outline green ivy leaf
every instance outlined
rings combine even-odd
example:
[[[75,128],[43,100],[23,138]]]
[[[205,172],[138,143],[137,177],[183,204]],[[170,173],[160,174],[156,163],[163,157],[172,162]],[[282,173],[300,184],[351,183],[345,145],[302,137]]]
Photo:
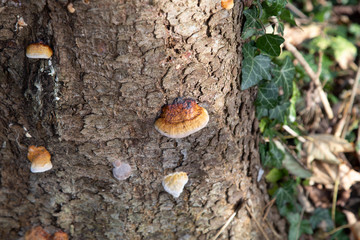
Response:
[[[267,181],[271,183],[275,183],[281,179],[282,179],[285,174],[284,172],[276,168],[272,168],[274,169],[271,169],[269,173],[265,177]]]
[[[246,43],[243,48],[243,62],[242,75],[241,90],[245,90],[257,84],[263,79],[269,80],[271,79],[270,70],[270,62],[271,62],[270,58],[266,56],[261,54],[255,57],[254,53],[255,49],[250,43]]]
[[[284,9],[287,3],[287,1],[285,0],[267,0],[263,6],[263,8],[267,16],[277,16],[281,15],[281,13]]]
[[[258,119],[262,119],[264,117],[268,116],[269,113],[268,108],[264,107],[263,107],[260,105],[256,107],[256,115]]]
[[[282,187],[278,188],[279,189],[275,192],[274,197],[276,197],[276,202],[277,206],[282,206],[286,204],[286,203],[290,203],[294,201],[295,198],[294,197],[295,193],[294,186],[295,185],[293,181],[290,181],[289,183]]]
[[[328,209],[320,208],[315,209],[315,210],[310,218],[310,223],[313,229],[314,229],[323,221],[325,221],[327,231],[330,231],[334,226],[334,225],[332,220]]]
[[[283,36],[284,34],[284,24],[281,22],[279,22],[279,24],[277,32],[281,35]]]
[[[285,9],[282,10],[280,17],[280,19],[285,21],[289,23],[293,26],[297,26],[297,25],[292,14],[289,10],[285,8]]]
[[[282,87],[283,91],[283,95],[286,100],[291,96],[293,87],[293,81],[295,73],[295,68],[290,58],[290,57],[287,56],[284,61],[284,63],[281,67],[277,67],[272,70],[273,78],[274,81],[277,87]]]
[[[271,141],[269,145],[269,151],[272,158],[272,165],[277,168],[281,168],[282,166],[282,161],[284,158],[284,153],[278,148],[277,147],[275,143]]]
[[[286,117],[288,114],[288,110],[290,106],[290,102],[285,102],[280,105],[278,105],[274,108],[269,110],[269,118],[271,119],[275,119],[279,121],[280,122],[284,122]]]
[[[263,51],[271,56],[279,56],[281,52],[280,46],[284,41],[284,39],[280,36],[272,34],[266,34],[257,39],[256,44],[257,47]]]
[[[289,221],[290,225],[288,239],[291,240],[298,240],[300,236],[304,233],[308,234],[312,234],[314,232],[313,231],[310,224],[308,220],[301,220],[300,214],[298,213],[288,213],[287,216],[287,220]]]
[[[264,83],[259,86],[258,93],[256,101],[256,104],[264,108],[272,109],[272,108],[276,107],[276,106],[278,102],[278,89],[275,84],[270,82],[265,82],[267,83]]]
[[[262,29],[262,25],[259,21],[258,12],[257,14],[257,9],[253,8],[252,8],[244,11],[244,16],[245,14],[246,20],[243,28],[242,37],[244,39],[246,39],[254,35],[259,34],[263,34],[264,32]]]

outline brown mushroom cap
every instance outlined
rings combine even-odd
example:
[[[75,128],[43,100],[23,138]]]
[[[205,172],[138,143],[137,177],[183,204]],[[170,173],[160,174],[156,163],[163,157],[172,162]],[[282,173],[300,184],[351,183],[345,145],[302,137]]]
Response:
[[[161,114],[155,122],[155,128],[162,134],[170,138],[182,138],[187,136],[198,131],[206,126],[209,120],[209,116],[207,110],[199,106],[194,99],[188,99],[176,98],[172,104],[166,105],[162,108]]]
[[[41,43],[35,43],[28,45],[26,49],[26,55],[28,58],[37,59],[49,59],[53,55],[53,51],[52,50],[48,45]]]
[[[44,172],[49,170],[52,168],[51,157],[50,153],[44,148],[46,147],[41,146],[37,147],[32,145],[28,147],[28,154],[27,156],[31,163],[31,172],[35,173]]]

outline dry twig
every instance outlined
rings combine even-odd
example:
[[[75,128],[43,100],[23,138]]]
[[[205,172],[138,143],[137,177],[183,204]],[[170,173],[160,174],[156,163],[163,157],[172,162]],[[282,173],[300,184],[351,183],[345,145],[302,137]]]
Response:
[[[305,141],[306,143],[306,139],[305,138],[301,136],[292,129],[287,125],[283,125],[283,129],[286,131],[291,135],[298,138],[298,140],[304,143]]]
[[[237,212],[236,210],[228,219],[226,222],[223,226],[212,239],[215,240],[219,237],[222,232],[223,232],[233,219],[236,216]]]
[[[267,203],[263,210],[264,211],[266,209],[265,213],[263,217],[263,221],[264,220],[266,219],[269,212],[271,208],[275,202],[276,201],[276,197],[274,198],[269,202]]]
[[[326,112],[329,119],[331,119],[334,117],[333,112],[332,110],[326,94],[322,88],[321,83],[318,76],[317,75],[311,68],[300,52],[296,49],[296,47],[286,41],[285,41],[284,45],[295,57],[304,68],[305,70],[316,86],[316,90],[319,92],[320,98],[324,106],[325,112]]]
[[[308,20],[308,17],[300,10],[294,5],[290,3],[288,3],[287,2],[286,7],[293,12],[298,16],[301,18]]]
[[[359,62],[354,84],[352,90],[352,91],[349,102],[346,105],[344,109],[342,118],[339,122],[338,124],[334,135],[338,137],[340,137],[340,135],[343,139],[345,135],[347,130],[347,125],[349,124],[345,124],[348,122],[350,111],[352,108],[356,94],[357,94],[357,90],[360,79],[360,60]]]
[[[247,204],[245,204],[245,206],[252,219],[254,220],[257,226],[263,235],[266,240],[270,240],[269,239],[267,235],[264,231],[260,224],[259,223],[256,219],[255,217],[252,213],[251,209],[249,208]]]
[[[337,168],[335,184],[334,183],[333,199],[332,203],[332,207],[331,216],[334,223],[335,221],[335,217],[337,197],[339,186],[340,181],[339,166]]]

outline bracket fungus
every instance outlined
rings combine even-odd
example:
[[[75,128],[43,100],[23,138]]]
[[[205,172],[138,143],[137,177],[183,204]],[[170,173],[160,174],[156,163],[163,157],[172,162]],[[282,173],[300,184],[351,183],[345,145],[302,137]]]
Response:
[[[37,43],[33,43],[27,46],[26,51],[26,55],[28,58],[35,59],[48,59],[52,57],[53,53],[52,49],[47,45],[41,42]]]
[[[25,240],[48,240],[50,238],[50,234],[44,230],[41,226],[36,226],[38,227],[35,227],[26,232],[25,236]]]
[[[49,170],[52,168],[51,157],[50,153],[44,148],[46,147],[41,146],[37,147],[32,145],[28,147],[28,152],[27,156],[31,163],[31,172],[36,173],[44,172]]]
[[[176,98],[171,105],[169,104],[162,107],[162,111],[160,115],[155,122],[155,127],[157,131],[166,136],[170,138],[183,138],[189,136],[189,135],[198,131],[206,126],[209,120],[209,116],[207,110],[201,107],[197,104],[195,100],[187,98]]]
[[[40,226],[37,226],[27,231],[25,235],[25,240],[69,240],[68,234],[62,231],[58,231],[53,234],[52,236]]]
[[[227,10],[228,10],[232,9],[234,5],[234,1],[232,0],[221,0],[221,7]]]
[[[175,172],[164,177],[162,184],[166,192],[167,192],[173,196],[175,198],[179,197],[182,192],[185,185],[188,181],[188,177],[186,173],[184,172]]]
[[[116,179],[121,180],[125,180],[131,176],[131,172],[132,170],[130,165],[126,163],[119,161],[121,160],[116,160],[113,164],[114,168],[113,169],[113,175]]]

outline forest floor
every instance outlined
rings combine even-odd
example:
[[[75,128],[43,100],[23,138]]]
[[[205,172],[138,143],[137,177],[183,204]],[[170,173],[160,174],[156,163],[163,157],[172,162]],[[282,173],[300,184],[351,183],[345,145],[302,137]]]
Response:
[[[294,104],[296,110],[295,121],[286,123],[278,126],[282,141],[285,146],[285,158],[296,158],[301,166],[294,170],[287,166],[280,168],[273,168],[265,173],[269,186],[269,192],[274,198],[285,197],[278,194],[280,186],[285,188],[290,179],[294,180],[293,191],[286,192],[294,198],[292,207],[300,210],[295,210],[278,206],[281,215],[286,216],[289,224],[289,239],[360,239],[360,87],[360,3],[356,1],[324,1],[298,0],[286,6],[294,15],[297,26],[284,25],[284,36],[285,42],[282,53],[277,59],[283,60],[287,56],[291,57],[295,70],[294,90],[291,100]],[[304,174],[300,171],[311,171],[311,176],[307,178],[292,177]],[[291,215],[285,213],[290,211],[295,214]],[[284,147],[280,142],[278,148]]]

